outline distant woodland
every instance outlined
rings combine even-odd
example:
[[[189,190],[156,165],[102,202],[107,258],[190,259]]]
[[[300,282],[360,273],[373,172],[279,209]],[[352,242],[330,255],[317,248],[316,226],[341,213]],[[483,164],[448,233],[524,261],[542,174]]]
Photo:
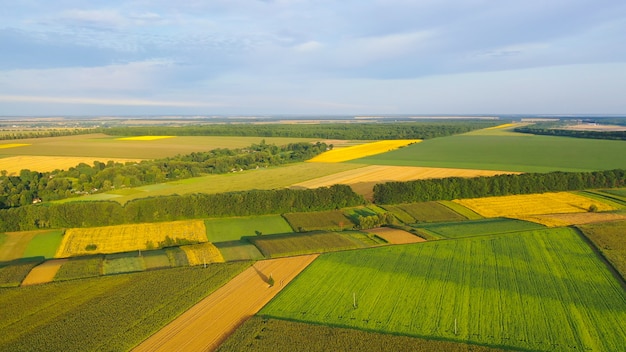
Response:
[[[580,138],[602,139],[613,140],[626,140],[626,131],[595,131],[577,130],[561,129],[549,125],[541,124],[515,128],[514,131],[516,132],[541,135],[560,136]]]

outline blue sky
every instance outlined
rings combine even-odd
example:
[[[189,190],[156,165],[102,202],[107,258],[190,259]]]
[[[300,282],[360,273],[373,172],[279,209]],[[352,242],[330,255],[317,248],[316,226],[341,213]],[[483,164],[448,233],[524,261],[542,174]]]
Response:
[[[0,1],[0,115],[159,115],[368,114],[626,114],[626,2],[622,0],[400,0],[358,1],[254,0],[114,1]]]

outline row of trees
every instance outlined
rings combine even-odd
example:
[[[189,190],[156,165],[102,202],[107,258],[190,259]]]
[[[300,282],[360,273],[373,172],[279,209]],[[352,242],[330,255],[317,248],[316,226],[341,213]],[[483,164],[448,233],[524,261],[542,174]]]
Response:
[[[593,131],[581,130],[561,129],[557,126],[553,126],[542,124],[538,125],[532,125],[520,127],[514,129],[515,132],[525,133],[541,135],[561,136],[583,138],[617,140],[626,140],[626,131]]]
[[[618,169],[614,170],[587,172],[568,172],[530,173],[514,175],[500,175],[488,177],[480,177],[468,178],[454,177],[438,179],[431,179],[401,182],[391,182],[374,185],[374,202],[378,204],[399,204],[404,203],[494,196],[539,193],[555,191],[567,191],[600,188],[626,187],[626,170]]]
[[[30,230],[42,228],[67,228],[104,226],[133,223],[169,221],[196,218],[241,216],[329,210],[365,204],[364,199],[355,193],[346,185],[336,185],[329,187],[299,190],[291,189],[267,190],[255,190],[214,194],[197,194],[140,199],[129,202],[124,206],[112,201],[72,202],[60,204],[39,204],[0,210],[0,232]]]
[[[426,139],[447,136],[493,126],[502,123],[501,121],[469,120],[465,121],[433,121],[374,123],[339,123],[317,124],[219,124],[175,127],[161,126],[131,127],[113,127],[96,129],[97,132],[113,135],[128,136],[154,135],[201,136],[209,135],[214,136],[245,136],[278,137],[320,138],[329,139],[351,139],[368,140],[391,139]]]
[[[13,130],[15,129],[6,130],[0,129],[0,140],[13,140],[20,139],[37,138],[54,137],[74,135],[89,133],[91,130],[83,129],[54,129],[32,130]]]
[[[31,204],[34,200],[51,201],[89,193],[101,192],[128,187],[132,187],[194,177],[206,174],[219,174],[307,160],[327,150],[329,146],[324,143],[293,143],[282,146],[267,144],[263,141],[259,144],[254,144],[249,147],[240,149],[217,149],[206,152],[195,152],[190,154],[136,163],[116,163],[112,161],[105,163],[97,161],[90,165],[82,163],[65,171],[41,172],[22,170],[18,176],[8,176],[5,170],[0,175],[0,208],[8,208]]]

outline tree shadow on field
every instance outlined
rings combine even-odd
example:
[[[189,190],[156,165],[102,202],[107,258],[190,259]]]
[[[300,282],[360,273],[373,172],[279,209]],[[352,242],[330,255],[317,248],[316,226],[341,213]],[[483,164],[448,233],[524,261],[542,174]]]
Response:
[[[253,265],[252,267],[253,267],[257,274],[265,283],[270,284],[270,278],[264,274],[258,269]]]

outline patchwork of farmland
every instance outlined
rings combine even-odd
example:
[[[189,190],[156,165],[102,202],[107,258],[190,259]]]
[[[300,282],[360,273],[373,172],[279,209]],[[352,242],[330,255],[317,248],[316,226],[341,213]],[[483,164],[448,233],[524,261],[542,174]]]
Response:
[[[613,351],[621,349],[626,338],[626,329],[622,323],[626,317],[626,293],[616,279],[573,229],[559,228],[481,237],[324,254],[259,313],[265,316],[332,326],[350,327],[363,330],[454,341],[516,349],[565,351],[576,350]]]
[[[340,210],[335,210],[333,211],[312,212],[302,213],[289,213],[283,214],[283,216],[294,230],[299,232],[319,230],[325,230],[334,231],[348,229],[352,228],[355,224]]]
[[[550,227],[558,227],[606,222],[626,219],[626,214],[612,213],[602,213],[589,212],[585,213],[576,213],[554,214],[546,214],[523,216],[518,216],[517,218],[522,220],[535,222]]]
[[[568,192],[548,192],[550,193],[505,196],[465,199],[456,200],[454,201],[468,208],[485,217],[511,217],[541,214],[568,213],[576,213],[589,211],[592,205],[596,205],[596,211],[608,211],[616,209],[602,202]]]
[[[420,203],[412,203],[396,205],[385,205],[384,208],[389,210],[401,220],[406,223],[421,222],[431,222],[454,221],[466,220],[465,217],[449,208],[437,202],[422,202]]]
[[[158,247],[161,242],[167,242],[168,238],[172,240],[181,239],[192,243],[207,242],[206,229],[202,220],[183,221],[122,225],[102,227],[67,229],[55,257],[65,257],[101,253],[115,253],[128,251],[154,249]]]
[[[381,154],[392,150],[404,147],[408,145],[421,142],[421,140],[384,140],[364,144],[341,148],[337,148],[323,153],[309,160],[309,162],[320,162],[331,163],[342,162],[359,158],[371,155]]]
[[[4,158],[0,158],[0,170],[6,170],[9,175],[18,175],[22,169],[26,169],[39,172],[45,172],[57,170],[66,170],[81,163],[92,165],[94,161],[106,162],[113,161],[118,163],[135,162],[141,161],[143,159],[111,158],[81,157],[59,156],[35,156],[23,155],[21,156],[13,156]]]
[[[13,232],[4,234],[0,234],[0,262],[13,260],[21,258],[36,257],[52,258],[62,238],[63,232],[60,230],[37,230],[35,231],[29,231]]]
[[[590,240],[594,242],[596,246],[622,276],[622,278],[626,278],[626,220],[594,224],[583,225],[578,227]]]
[[[225,261],[255,260],[262,259],[264,258],[263,254],[259,250],[259,249],[248,241],[244,240],[235,241],[221,242],[215,243],[216,249],[217,247]]]
[[[442,237],[451,239],[469,237],[516,232],[535,230],[544,228],[544,226],[536,223],[513,219],[501,218],[484,219],[469,221],[453,222],[426,224],[420,224],[419,227],[425,229]]]

